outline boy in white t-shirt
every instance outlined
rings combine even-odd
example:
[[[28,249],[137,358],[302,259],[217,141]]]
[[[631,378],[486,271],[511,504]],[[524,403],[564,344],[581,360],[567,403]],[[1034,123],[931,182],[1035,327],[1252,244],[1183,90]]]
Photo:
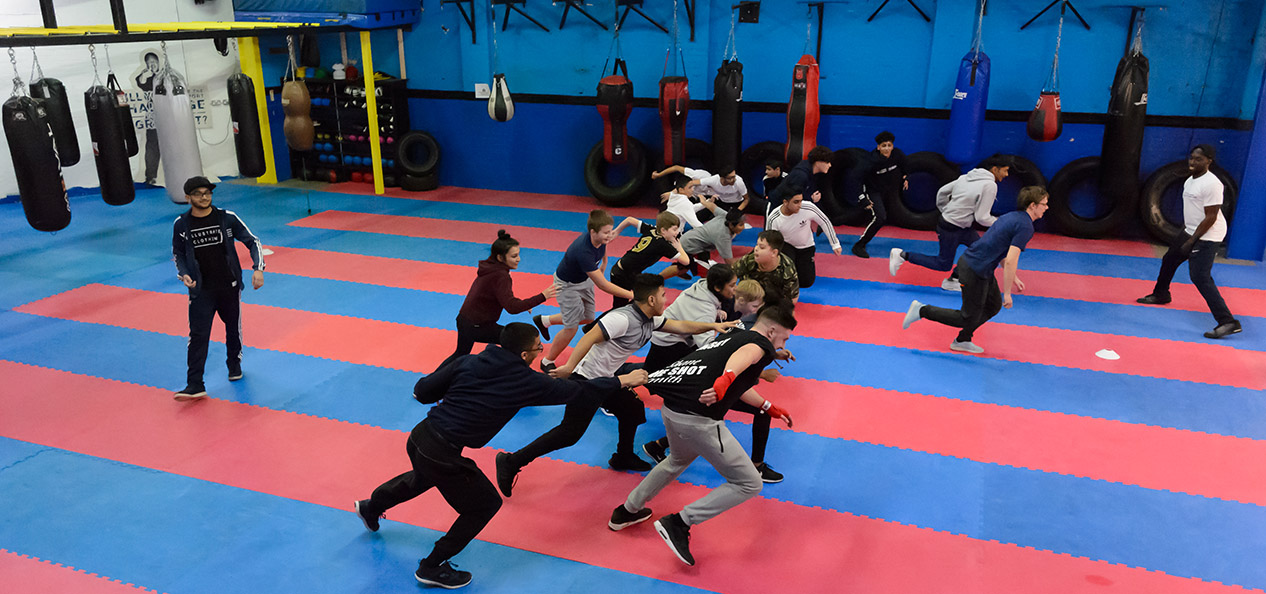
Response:
[[[1183,261],[1188,261],[1190,278],[1205,300],[1217,323],[1214,329],[1203,334],[1208,338],[1220,338],[1241,332],[1241,323],[1231,314],[1212,277],[1212,267],[1219,244],[1226,238],[1227,224],[1221,210],[1224,192],[1224,185],[1209,169],[1213,162],[1215,151],[1209,144],[1199,144],[1189,154],[1188,165],[1192,175],[1183,184],[1183,198],[1184,230],[1164,255],[1156,283],[1152,292],[1136,301],[1145,304],[1167,304],[1172,300],[1169,287],[1177,268]]]
[[[683,173],[675,173],[672,178],[673,188],[668,194],[666,210],[678,216],[684,227],[688,224],[691,229],[704,226],[702,222],[696,213],[706,208],[710,211],[715,208],[715,201],[707,197],[700,198],[699,203],[694,203],[689,199],[695,194],[700,182]]]
[[[679,165],[675,165],[652,174],[652,180],[675,173],[680,173],[699,181],[694,195],[714,197],[719,206],[727,210],[736,210],[749,214],[766,215],[766,202],[758,196],[752,196],[745,182],[733,166],[725,165],[715,174],[703,169],[695,169]],[[700,220],[705,222],[709,219],[702,215]]]

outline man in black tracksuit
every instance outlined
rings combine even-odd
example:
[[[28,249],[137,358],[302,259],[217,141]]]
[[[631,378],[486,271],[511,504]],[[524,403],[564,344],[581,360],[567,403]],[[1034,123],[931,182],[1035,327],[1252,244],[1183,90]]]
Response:
[[[902,191],[908,187],[905,170],[906,166],[904,153],[894,146],[895,137],[891,132],[883,131],[875,137],[876,147],[868,157],[863,182],[863,192],[859,198],[860,206],[871,210],[872,218],[866,227],[863,234],[852,248],[852,253],[861,258],[870,258],[866,248],[869,242],[886,223],[886,201],[890,199],[900,200]]]
[[[480,448],[487,444],[522,407],[565,404],[578,400],[599,402],[617,389],[644,384],[647,374],[640,369],[624,375],[586,380],[558,380],[532,370],[531,365],[543,349],[537,330],[530,324],[510,323],[502,332],[499,344],[491,344],[479,355],[466,355],[420,379],[414,387],[414,397],[424,405],[439,402],[411,432],[405,447],[413,468],[377,487],[369,499],[354,502],[355,509],[369,531],[378,531],[378,518],[388,509],[416,497],[435,486],[459,515],[447,533],[437,540],[430,555],[422,560],[414,577],[422,584],[456,588],[470,583],[471,573],[454,569],[447,561],[466,547],[499,510],[502,501],[495,487],[471,459],[462,456],[463,448]]]
[[[173,395],[176,401],[185,401],[206,397],[203,377],[212,324],[217,313],[224,324],[227,353],[228,379],[234,381],[242,378],[241,355],[240,296],[244,286],[242,269],[233,241],[238,240],[248,247],[253,263],[252,286],[257,290],[264,284],[264,262],[258,240],[234,212],[212,206],[212,192],[215,187],[206,177],[197,176],[186,181],[183,188],[191,208],[175,220],[173,227],[173,257],[179,277],[189,291],[189,318],[190,330],[187,355],[187,386]]]

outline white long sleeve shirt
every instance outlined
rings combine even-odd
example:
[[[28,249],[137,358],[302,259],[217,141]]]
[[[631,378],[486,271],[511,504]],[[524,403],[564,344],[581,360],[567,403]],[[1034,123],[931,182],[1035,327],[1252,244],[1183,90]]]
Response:
[[[782,233],[785,242],[789,245],[798,249],[805,249],[813,246],[815,242],[811,221],[823,229],[833,250],[841,248],[840,243],[829,219],[815,204],[805,200],[797,213],[790,215],[783,214],[781,206],[774,209],[767,219],[766,229],[777,230]]]
[[[702,227],[703,223],[699,221],[696,212],[705,208],[704,204],[692,203],[688,197],[684,195],[676,193],[670,193],[666,208],[667,212],[671,212],[679,217],[683,224],[687,224],[692,228]]]

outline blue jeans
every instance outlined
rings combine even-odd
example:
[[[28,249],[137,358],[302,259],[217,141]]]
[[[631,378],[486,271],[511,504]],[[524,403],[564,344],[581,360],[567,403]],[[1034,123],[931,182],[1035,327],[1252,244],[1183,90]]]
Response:
[[[1184,261],[1188,262],[1190,279],[1205,300],[1218,325],[1229,323],[1235,320],[1216,286],[1211,273],[1219,242],[1196,240],[1190,253],[1185,253],[1181,247],[1191,237],[1184,232],[1171,245],[1163,257],[1161,267],[1152,294],[1158,297],[1170,297],[1170,285],[1177,269]]]
[[[970,246],[979,239],[979,234],[972,228],[961,228],[946,221],[942,218],[938,223],[936,230],[939,244],[939,253],[935,257],[923,254],[906,252],[906,261],[927,268],[940,271],[950,271],[954,264],[956,252],[959,245]]]

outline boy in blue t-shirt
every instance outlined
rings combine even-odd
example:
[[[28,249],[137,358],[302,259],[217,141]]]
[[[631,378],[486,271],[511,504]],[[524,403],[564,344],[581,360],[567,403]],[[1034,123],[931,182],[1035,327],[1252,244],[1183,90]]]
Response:
[[[616,237],[628,221],[622,222],[620,227],[614,227],[614,220],[606,211],[599,209],[590,212],[586,232],[581,234],[567,249],[555,272],[555,283],[558,289],[555,297],[562,313],[549,316],[537,315],[532,318],[545,340],[550,340],[549,326],[562,325],[563,329],[551,343],[540,365],[541,370],[547,373],[556,367],[554,360],[570,342],[580,325],[592,322],[595,317],[594,285],[615,297],[633,300],[632,291],[620,287],[607,280],[603,275],[606,265],[606,245]]]
[[[912,301],[901,327],[906,329],[916,320],[923,318],[962,329],[950,346],[951,350],[976,354],[983,353],[984,349],[974,344],[972,338],[974,331],[1004,308],[1012,308],[1011,286],[1023,291],[1023,284],[1015,277],[1020,254],[1034,234],[1033,222],[1042,217],[1048,208],[1048,194],[1041,186],[1028,186],[1021,190],[1018,200],[1018,210],[999,217],[986,233],[968,249],[958,261],[958,267],[962,289],[962,307],[958,310],[925,305],[916,300]],[[995,272],[999,263],[1003,263],[1005,292],[1000,291]]]

